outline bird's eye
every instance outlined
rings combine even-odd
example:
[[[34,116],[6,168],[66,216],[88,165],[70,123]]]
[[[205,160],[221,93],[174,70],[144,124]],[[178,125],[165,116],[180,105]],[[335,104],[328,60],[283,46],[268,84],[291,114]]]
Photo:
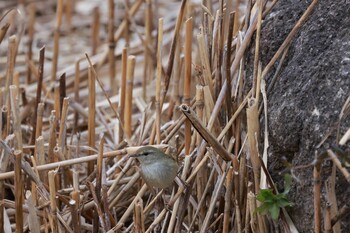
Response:
[[[146,151],[142,154],[145,156],[146,156],[150,153]]]

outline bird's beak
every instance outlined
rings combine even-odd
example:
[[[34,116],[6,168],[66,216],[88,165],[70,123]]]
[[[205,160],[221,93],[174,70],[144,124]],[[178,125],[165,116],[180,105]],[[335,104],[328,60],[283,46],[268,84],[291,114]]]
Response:
[[[140,157],[139,156],[139,154],[132,154],[130,155],[129,156],[129,157],[134,158]]]

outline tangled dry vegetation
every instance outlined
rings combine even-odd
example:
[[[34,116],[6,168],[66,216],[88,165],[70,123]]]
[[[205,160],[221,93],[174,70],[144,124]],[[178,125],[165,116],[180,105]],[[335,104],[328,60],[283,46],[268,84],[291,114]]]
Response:
[[[1,1],[0,61],[2,86],[0,94],[1,120],[0,228],[5,231],[58,232],[166,232],[269,232],[279,226],[269,216],[255,211],[262,204],[255,199],[261,187],[268,187],[277,192],[266,169],[267,144],[263,145],[264,150],[258,150],[259,110],[264,115],[265,89],[265,78],[318,2],[314,0],[266,67],[259,65],[259,45],[261,21],[272,9],[276,1],[202,1],[127,0],[123,1],[63,1],[30,1]],[[172,187],[153,191],[143,182],[135,162],[127,156],[141,146],[150,144],[158,146],[177,158],[182,167]],[[255,47],[254,71],[251,91],[245,93],[245,59],[249,45]],[[282,208],[279,217],[280,227],[286,232],[297,231],[286,210]]]

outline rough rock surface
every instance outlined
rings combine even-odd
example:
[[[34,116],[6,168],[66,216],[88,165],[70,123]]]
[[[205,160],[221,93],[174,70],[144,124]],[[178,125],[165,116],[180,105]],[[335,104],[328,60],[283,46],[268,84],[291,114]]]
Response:
[[[314,160],[316,151],[322,151],[326,146],[335,144],[336,129],[332,131],[338,120],[341,109],[350,94],[350,1],[342,0],[338,1],[320,1],[314,11],[294,39],[291,45],[286,59],[284,63],[278,80],[268,96],[268,110],[269,140],[270,144],[269,153],[269,170],[280,187],[283,182],[281,172],[286,171],[286,167],[282,160],[283,157],[294,166],[310,164]],[[268,63],[297,21],[312,1],[288,0],[278,2],[271,13],[265,18],[262,29],[261,56],[263,67]],[[296,178],[293,183],[293,187],[289,195],[290,200],[296,204],[289,211],[295,224],[300,232],[313,232],[314,219],[313,200],[313,180],[312,176],[313,166],[295,170],[294,174]],[[341,173],[337,172],[336,189],[339,207],[347,203],[350,198],[350,185],[346,182]],[[324,180],[328,177],[330,169],[330,162],[325,162],[322,175],[322,216],[324,216],[325,204],[325,195]],[[349,116],[342,121],[340,129],[340,136],[350,126]],[[342,228],[343,232],[350,228],[349,218],[342,221]],[[330,136],[318,149],[317,146],[330,131]],[[274,74],[273,70],[266,81],[269,82]]]

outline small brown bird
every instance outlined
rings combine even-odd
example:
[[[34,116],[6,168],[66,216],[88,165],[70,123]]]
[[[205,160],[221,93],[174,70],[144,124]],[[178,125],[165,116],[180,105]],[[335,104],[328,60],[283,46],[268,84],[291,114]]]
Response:
[[[146,146],[137,150],[135,154],[129,156],[137,158],[140,163],[140,171],[143,178],[147,185],[159,188],[165,188],[171,185],[175,178],[179,167],[175,159],[156,148],[151,146]]]

